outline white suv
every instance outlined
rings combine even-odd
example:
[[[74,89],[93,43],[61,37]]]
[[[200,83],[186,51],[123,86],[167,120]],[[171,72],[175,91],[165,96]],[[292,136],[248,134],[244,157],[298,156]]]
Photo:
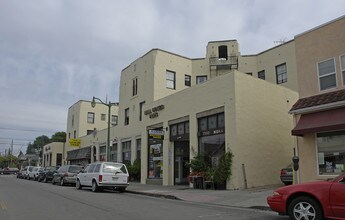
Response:
[[[88,165],[77,175],[76,186],[77,189],[80,189],[85,186],[92,187],[93,192],[101,191],[105,188],[113,189],[123,193],[129,184],[128,182],[129,176],[128,171],[125,165],[121,163],[107,162],[97,162]]]

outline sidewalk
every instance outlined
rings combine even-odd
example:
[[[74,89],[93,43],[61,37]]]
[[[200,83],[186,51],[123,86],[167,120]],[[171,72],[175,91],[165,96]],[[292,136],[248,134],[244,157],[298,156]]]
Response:
[[[126,191],[130,193],[140,194],[149,196],[162,197],[170,199],[174,199],[193,202],[197,202],[218,205],[237,207],[249,208],[253,208],[265,210],[269,210],[266,200],[267,196],[271,195],[275,189],[283,185],[276,185],[264,187],[255,188],[244,190],[211,190],[193,189],[188,186],[170,186],[154,185],[142,184],[135,182],[131,182],[129,186]]]

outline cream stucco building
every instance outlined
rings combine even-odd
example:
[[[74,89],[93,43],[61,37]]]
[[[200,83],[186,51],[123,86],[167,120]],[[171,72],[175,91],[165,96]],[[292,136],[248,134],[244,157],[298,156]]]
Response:
[[[227,188],[233,189],[266,185],[279,183],[279,170],[291,162],[295,138],[290,135],[293,124],[293,117],[287,113],[298,98],[297,92],[298,88],[295,49],[295,41],[290,41],[255,55],[241,55],[238,42],[234,40],[209,42],[206,48],[206,57],[193,59],[159,49],[153,49],[127,66],[121,73],[120,92],[118,111],[118,125],[110,128],[111,145],[109,150],[111,161],[132,161],[141,158],[141,182],[145,184],[161,184],[165,185],[188,184],[187,178],[189,171],[186,164],[197,154],[201,152],[208,153],[214,161],[227,151],[231,150],[234,155],[231,180],[227,182]],[[71,158],[77,151],[90,161],[103,160],[105,153],[107,129],[100,129],[85,136],[80,135],[72,126],[72,122],[79,113],[83,112],[84,117],[79,117],[81,121],[87,121],[86,112],[91,113],[96,109],[90,109],[90,102],[69,110],[67,134],[70,138],[72,134],[81,139],[81,149],[69,150]],[[69,163],[78,161],[69,160]]]
[[[47,145],[43,146],[42,159],[42,165],[43,167],[50,166],[59,166],[63,165],[64,158],[63,157],[65,149],[65,143],[59,142],[52,142],[54,143],[45,144]]]

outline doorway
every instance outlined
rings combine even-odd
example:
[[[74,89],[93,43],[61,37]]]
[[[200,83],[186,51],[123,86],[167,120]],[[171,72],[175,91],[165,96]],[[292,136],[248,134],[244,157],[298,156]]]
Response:
[[[185,185],[189,184],[188,180],[189,170],[189,166],[188,168],[190,150],[189,149],[189,141],[175,141],[174,144],[174,180],[176,185]]]

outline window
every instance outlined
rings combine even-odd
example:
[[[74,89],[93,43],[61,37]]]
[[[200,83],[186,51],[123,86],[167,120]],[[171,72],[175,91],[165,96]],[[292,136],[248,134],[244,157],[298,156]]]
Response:
[[[258,78],[265,80],[265,70],[261,70],[263,71],[258,72]]]
[[[318,63],[318,73],[320,86],[320,90],[324,90],[336,87],[336,76],[335,65],[335,61],[334,59],[331,59]]]
[[[185,75],[185,86],[191,86],[191,76],[189,75]]]
[[[207,80],[207,76],[197,76],[196,79],[196,83],[199,84],[205,82]]]
[[[93,124],[94,122],[94,113],[90,112],[88,112],[87,118],[87,122]]]
[[[139,115],[139,121],[142,121],[143,111],[143,107],[145,103],[145,101],[141,102],[139,105],[140,109],[139,112],[140,110]]]
[[[72,115],[72,117],[71,124],[73,128],[74,125],[74,115]]]
[[[281,84],[287,82],[287,70],[286,63],[276,66],[276,78],[277,84]]]
[[[345,149],[344,145],[345,141],[345,130],[341,131],[331,132],[317,134],[318,161],[319,173],[321,175],[337,175],[345,171]]]
[[[99,161],[106,161],[106,146],[100,146],[99,149]]]
[[[342,56],[341,57],[341,69],[342,73],[343,85],[345,85],[345,55],[344,55]]]
[[[123,155],[122,155],[123,157],[122,158],[123,162],[128,161],[130,162],[131,160],[131,141],[125,141],[127,142],[122,142],[122,149]]]
[[[245,74],[252,76],[252,72],[248,72]]]
[[[76,130],[74,130],[74,139],[76,139]]]
[[[176,76],[175,72],[174,72],[167,70],[166,73],[166,88],[173,89],[175,89],[175,74]]]
[[[106,114],[101,114],[101,120],[104,121],[106,120]]]
[[[126,109],[125,110],[125,120],[124,124],[127,125],[129,124],[129,108],[128,108]]]
[[[132,96],[133,96],[137,95],[138,89],[138,78],[136,78],[132,80]]]
[[[113,115],[112,114],[111,119],[112,126],[116,126],[118,123],[118,116],[117,115]]]
[[[94,130],[87,130],[87,135],[93,134]]]
[[[94,167],[95,169],[96,164],[92,164],[88,167],[90,168],[88,169],[87,173],[93,173],[94,171]]]
[[[117,162],[117,150],[118,146],[117,148],[117,143],[113,143],[112,147],[111,145],[110,148],[110,160],[114,162]]]
[[[226,45],[222,45],[218,47],[218,51],[219,59],[222,59],[227,60],[228,58],[227,46]]]
[[[137,159],[141,159],[141,139],[138,139],[136,140],[137,144]]]

